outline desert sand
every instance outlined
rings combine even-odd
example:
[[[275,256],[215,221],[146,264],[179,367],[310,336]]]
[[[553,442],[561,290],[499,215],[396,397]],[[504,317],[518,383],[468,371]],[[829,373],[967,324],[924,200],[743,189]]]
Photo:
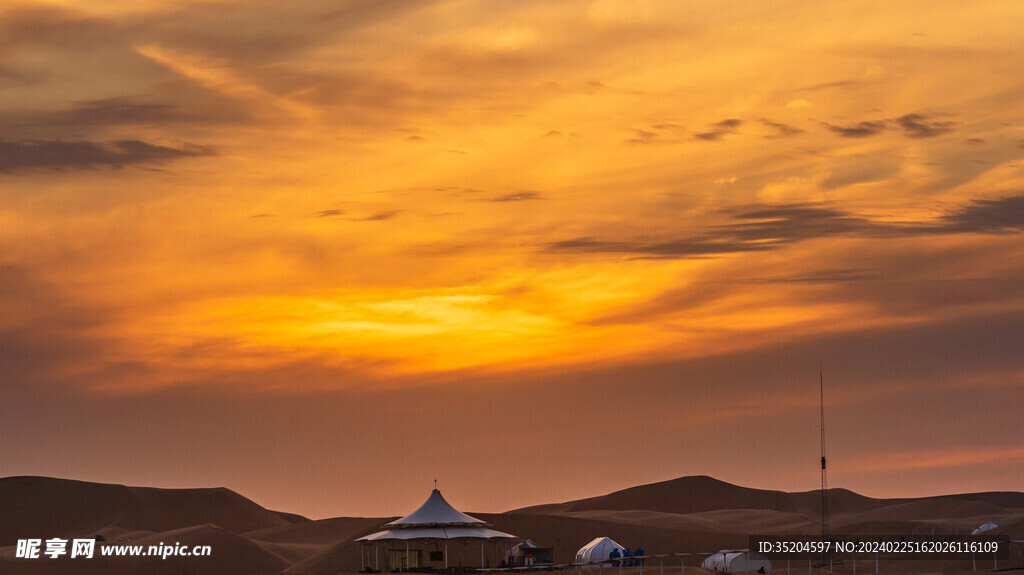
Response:
[[[15,575],[45,573],[108,574],[332,575],[360,570],[360,550],[354,539],[373,532],[393,518],[333,518],[313,521],[294,514],[272,511],[228,489],[162,489],[103,484],[39,477],[0,478],[0,573]],[[648,554],[695,553],[687,558],[651,559],[645,568],[647,575],[702,574],[700,553],[747,546],[747,536],[758,533],[787,534],[815,533],[820,525],[818,492],[791,493],[744,488],[699,475],[636,487],[598,497],[520,509],[502,513],[468,513],[493,524],[496,528],[555,548],[555,563],[571,563],[578,548],[597,536],[609,536],[627,546],[643,545]],[[1000,526],[991,533],[1024,539],[1024,493],[1008,492],[976,493],[914,499],[872,499],[840,488],[829,491],[832,529],[845,534],[903,534],[955,527],[965,530],[991,520]],[[109,543],[211,545],[211,557],[52,559],[21,559],[14,557],[18,538],[85,538],[99,535]],[[884,573],[973,573],[971,561],[882,561],[878,567]],[[479,565],[480,547],[476,544],[450,544],[450,564]],[[874,573],[874,561],[845,562],[835,573]],[[1024,560],[1018,552],[999,569],[1024,569]],[[794,561],[789,568],[794,575],[807,574],[807,564]],[[786,561],[776,561],[772,568],[779,574],[787,572]],[[488,557],[500,557],[501,546],[488,546]],[[979,561],[978,571],[992,571],[992,561]],[[640,575],[638,568],[624,568],[621,575]],[[811,575],[828,574],[828,568],[815,568]],[[602,570],[607,575],[620,575],[620,571]]]

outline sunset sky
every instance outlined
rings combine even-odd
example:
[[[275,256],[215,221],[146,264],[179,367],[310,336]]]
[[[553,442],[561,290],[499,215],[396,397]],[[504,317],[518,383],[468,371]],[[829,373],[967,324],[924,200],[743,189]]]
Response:
[[[582,497],[683,475],[703,474],[751,487],[803,491],[818,487],[818,377],[824,368],[831,484],[880,497],[1024,488],[1024,2],[1007,1],[515,1],[64,0],[2,4],[0,24],[0,476],[37,475],[160,487],[227,486],[268,507],[315,516],[404,514],[426,498],[435,476],[450,502],[467,511],[493,511]]]

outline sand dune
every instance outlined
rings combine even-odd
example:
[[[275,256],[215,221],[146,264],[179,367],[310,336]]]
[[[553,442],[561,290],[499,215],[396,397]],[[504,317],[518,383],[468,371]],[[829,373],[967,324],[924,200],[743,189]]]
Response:
[[[565,516],[588,519],[644,525],[691,531],[745,532],[758,533],[784,533],[813,532],[819,521],[804,514],[761,509],[738,509],[736,510],[719,510],[687,514],[679,514],[650,511],[622,511],[600,510],[566,513]]]
[[[261,547],[286,560],[289,566],[307,559],[323,551],[328,545],[320,543],[292,543],[270,542],[256,540],[252,540]]]
[[[529,507],[509,513],[573,517],[684,530],[701,528],[727,533],[817,533],[820,529],[820,492],[791,493],[746,488],[725,483],[706,476],[695,476],[636,487],[602,496],[561,503]],[[829,489],[830,526],[851,534],[888,533],[912,533],[914,529],[934,526],[970,528],[994,518],[1007,523],[1024,516],[1024,494],[1012,492],[990,492],[928,497],[916,499],[873,499],[842,489]]]
[[[396,518],[355,518],[341,517],[315,521],[310,521],[284,526],[273,527],[250,532],[244,535],[265,548],[289,559],[290,565],[311,561],[312,565],[331,555],[329,549],[341,543],[345,550],[354,539],[379,530],[380,526]],[[359,565],[358,551],[344,552],[341,560],[346,570],[358,571]],[[311,559],[318,556],[323,556],[318,560]]]
[[[192,575],[251,574],[269,575],[278,573],[290,564],[289,560],[262,547],[252,540],[209,524],[205,524],[153,534],[131,541],[132,545],[140,545],[147,549],[151,546],[173,546],[177,544],[189,547],[210,545],[212,552],[211,556],[204,557],[103,557],[98,547],[92,559],[62,557],[57,559],[45,557],[29,560],[15,558],[10,547],[4,549],[0,556],[0,573],[29,574],[37,573],[83,575],[120,574],[173,575],[184,573]]]
[[[724,509],[768,509],[781,512],[811,512],[820,506],[820,494],[816,492],[795,493],[747,488],[734,485],[705,476],[690,476],[663,482],[630,488],[602,496],[561,503],[535,506],[515,510],[516,513],[551,514],[596,510],[652,510],[680,514],[686,514]],[[843,489],[832,489],[829,494],[837,512],[848,512],[869,510],[898,500],[884,500],[868,498]]]
[[[1010,509],[1024,510],[1024,493],[1016,492],[981,492],[921,498],[921,499],[939,501],[976,501],[988,503],[1000,507]]]
[[[338,542],[321,549],[319,552],[292,565],[283,571],[283,575],[321,575],[358,572],[360,565],[358,545],[351,540]]]
[[[978,500],[934,499],[927,499],[882,507],[854,515],[857,519],[866,521],[873,520],[915,521],[934,520],[946,521],[950,519],[972,519],[972,521],[966,521],[966,525],[977,526],[979,517],[982,523],[990,517],[1012,514],[1011,510]]]
[[[368,518],[342,517],[311,521],[300,516],[268,510],[228,489],[153,489],[35,477],[0,478],[0,574],[69,573],[73,575],[200,574],[247,575],[330,575],[356,572],[360,566],[360,550],[354,539],[374,531],[394,517]],[[470,513],[503,530],[555,548],[555,562],[571,563],[576,549],[597,536],[609,536],[632,548],[642,544],[649,553],[704,552],[745,546],[750,533],[816,533],[820,527],[820,493],[794,493],[744,488],[706,477],[686,477],[575,501],[531,507],[505,513]],[[904,534],[951,526],[974,527],[992,518],[1000,527],[992,532],[1024,539],[1024,494],[999,492],[906,499],[871,499],[846,490],[830,490],[831,528],[850,535]],[[13,545],[18,538],[80,537],[101,534],[108,543],[210,545],[214,556],[198,558],[97,558],[90,560],[15,559]],[[886,572],[967,571],[969,563],[894,562],[883,568]],[[448,545],[451,565],[477,565],[481,559],[479,543]],[[486,555],[496,565],[504,550],[504,544],[487,544]],[[700,555],[685,558],[687,575],[699,575]],[[667,561],[665,573],[678,573],[680,558]],[[378,551],[382,563],[387,559],[385,546]],[[850,565],[837,570],[849,574]],[[638,575],[628,569],[621,575]]]
[[[0,509],[4,510],[0,531],[0,546],[13,545],[18,538],[66,536],[92,536],[112,527],[128,530],[159,532],[185,527],[210,523],[232,532],[241,533],[258,529],[291,524],[296,516],[285,516],[268,510],[241,495],[224,488],[198,489],[162,489],[93,483],[40,477],[12,477],[0,479]]]
[[[990,532],[995,535],[1004,535],[1011,539],[1024,539],[1024,513],[1013,517],[1006,517],[1003,523],[997,523],[998,527]]]
[[[133,542],[134,544],[148,546],[163,543],[167,545],[179,543],[184,546],[210,545],[212,552],[211,556],[168,559],[164,560],[150,557],[137,559],[136,563],[148,573],[179,573],[183,571],[196,574],[243,573],[277,573],[289,566],[291,561],[250,539],[211,524],[207,524],[159,533]]]
[[[590,511],[579,511],[564,513],[560,515],[579,519],[650,526],[681,530],[702,531],[720,531],[718,524],[697,514],[680,514],[646,510],[592,510]]]
[[[378,530],[380,526],[396,518],[363,518],[339,517],[328,519],[304,522],[261,529],[246,533],[246,537],[271,542],[332,543],[342,540],[351,540]]]

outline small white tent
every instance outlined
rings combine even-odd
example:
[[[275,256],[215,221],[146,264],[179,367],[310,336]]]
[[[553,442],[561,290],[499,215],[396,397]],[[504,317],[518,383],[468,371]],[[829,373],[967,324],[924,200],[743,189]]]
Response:
[[[608,559],[610,554],[614,549],[618,549],[620,554],[623,552],[624,548],[613,540],[608,537],[598,537],[579,549],[577,552],[575,562],[577,564],[594,564]]]
[[[510,548],[509,554],[512,556],[523,556],[523,549],[536,549],[541,547],[531,540],[527,539]]]
[[[512,547],[507,553],[506,560],[510,566],[529,567],[553,564],[553,548],[544,548],[537,544],[531,540],[527,539]]]
[[[734,573],[764,570],[767,574],[771,569],[771,561],[758,553],[747,550],[723,550],[707,557],[702,564],[702,568],[728,573]]]
[[[989,521],[975,529],[971,533],[971,535],[975,535],[981,533],[989,531],[998,527],[997,525]]]

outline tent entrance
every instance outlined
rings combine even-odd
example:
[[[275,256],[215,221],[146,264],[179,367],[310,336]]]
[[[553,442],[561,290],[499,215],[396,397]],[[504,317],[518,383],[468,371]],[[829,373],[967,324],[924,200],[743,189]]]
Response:
[[[421,557],[422,551],[417,549],[410,549],[407,553],[406,549],[390,549],[388,553],[388,566],[390,571],[406,571],[420,568],[422,564]]]

